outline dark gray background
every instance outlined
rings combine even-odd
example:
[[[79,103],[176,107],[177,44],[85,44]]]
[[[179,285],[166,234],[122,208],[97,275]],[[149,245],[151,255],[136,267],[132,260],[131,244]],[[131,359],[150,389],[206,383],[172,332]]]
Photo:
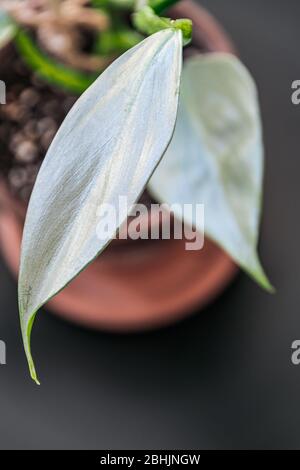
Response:
[[[4,265],[0,264],[0,338],[7,342],[7,366],[0,366],[0,448],[17,448],[149,449],[178,448],[300,448],[300,368],[291,364],[291,342],[300,338],[300,280],[299,251],[300,229],[299,217],[300,171],[299,138],[300,107],[291,105],[291,81],[300,78],[300,35],[299,30],[300,0],[207,0],[202,2],[220,19],[235,40],[244,61],[254,74],[259,86],[264,120],[267,156],[264,212],[261,240],[261,251],[265,266],[279,292],[274,296],[266,295],[244,275],[240,276],[222,297],[207,309],[176,326],[150,334],[117,336],[83,330],[68,324],[47,313],[40,314],[34,330],[33,346],[43,385],[39,388],[29,380],[20,338],[16,298],[16,285]]]

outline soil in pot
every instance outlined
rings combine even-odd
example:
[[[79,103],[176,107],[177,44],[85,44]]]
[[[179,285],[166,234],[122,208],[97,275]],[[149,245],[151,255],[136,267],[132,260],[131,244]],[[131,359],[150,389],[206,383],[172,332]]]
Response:
[[[83,272],[62,292],[48,303],[49,308],[71,320],[88,326],[105,328],[113,330],[136,330],[164,325],[185,316],[194,309],[199,309],[222,291],[238,270],[229,257],[213,243],[207,240],[202,251],[186,251],[185,240],[143,240],[123,242],[116,240]],[[1,173],[3,178],[0,195],[1,206],[0,227],[0,237],[3,254],[13,272],[17,275],[19,259],[21,238],[27,203],[40,164],[60,124],[76,98],[66,93],[53,88],[36,78],[19,60],[12,47],[4,53],[10,56],[5,78],[8,90],[7,105],[0,108],[1,118],[0,133]],[[191,17],[194,24],[194,38],[192,46],[185,53],[190,54],[196,50],[234,52],[231,43],[216,21],[204,10],[188,0],[182,2],[169,12],[174,17]],[[143,201],[151,202],[146,192]],[[146,219],[145,226],[152,222]]]

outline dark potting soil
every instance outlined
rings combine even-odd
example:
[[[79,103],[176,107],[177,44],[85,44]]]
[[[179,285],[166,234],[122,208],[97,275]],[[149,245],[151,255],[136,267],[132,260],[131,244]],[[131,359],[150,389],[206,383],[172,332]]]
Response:
[[[0,78],[6,82],[6,104],[0,106],[0,176],[5,179],[12,194],[23,201],[28,201],[41,163],[61,123],[75,102],[77,98],[65,92],[53,87],[42,81],[24,65],[12,46],[7,53],[9,57]]]

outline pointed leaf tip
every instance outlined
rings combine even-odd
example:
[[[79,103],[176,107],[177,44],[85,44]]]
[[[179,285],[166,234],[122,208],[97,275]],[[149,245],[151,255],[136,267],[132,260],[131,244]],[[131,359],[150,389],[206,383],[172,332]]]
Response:
[[[128,211],[140,195],[171,140],[176,120],[182,60],[182,33],[172,29],[161,31],[146,39],[117,59],[78,100],[60,128],[46,156],[37,178],[28,209],[23,235],[19,281],[19,303],[24,345],[32,378],[38,383],[37,377],[30,349],[30,334],[36,311],[62,289],[90,263],[105,248],[128,214],[118,208],[118,196],[127,196]],[[99,209],[102,204],[110,204],[116,208],[116,222],[109,230],[105,239],[99,239]]]
[[[254,261],[253,266],[250,270],[248,266],[245,266],[245,270],[249,275],[255,281],[267,292],[271,294],[275,294],[276,293],[276,289],[274,287],[270,282],[263,268],[259,259],[258,255],[254,255]]]

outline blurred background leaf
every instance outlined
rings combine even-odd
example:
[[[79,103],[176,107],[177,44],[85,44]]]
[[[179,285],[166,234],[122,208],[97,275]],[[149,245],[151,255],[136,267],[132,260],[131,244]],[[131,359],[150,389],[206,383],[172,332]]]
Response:
[[[263,287],[271,291],[272,287],[265,275],[258,258],[257,247],[262,195],[263,161],[263,147],[261,129],[260,113],[255,84],[245,67],[234,56],[222,54],[213,54],[209,56],[198,56],[188,60],[184,66],[178,119],[172,141],[161,163],[149,183],[149,190],[158,201],[168,203],[193,204],[202,203],[205,207],[205,233],[228,253],[231,257]],[[195,226],[197,221],[192,217],[188,222]]]

